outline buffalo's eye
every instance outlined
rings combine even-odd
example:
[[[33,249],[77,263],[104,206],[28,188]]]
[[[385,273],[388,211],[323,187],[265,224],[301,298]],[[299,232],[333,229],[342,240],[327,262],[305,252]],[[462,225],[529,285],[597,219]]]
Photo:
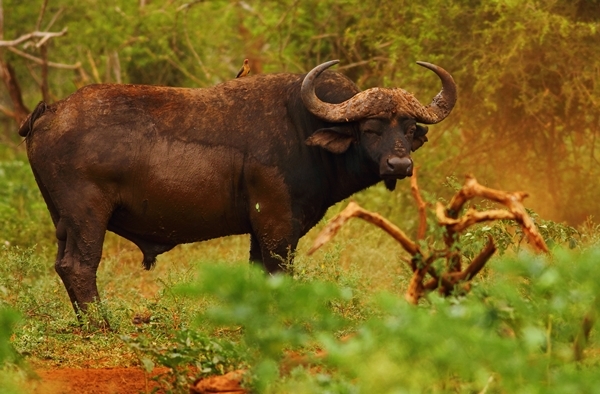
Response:
[[[361,126],[361,130],[366,133],[370,133],[378,135],[382,135],[383,129],[382,121],[378,119],[367,119]]]
[[[416,132],[416,125],[412,125],[406,128],[405,135],[408,137],[413,137],[415,132]]]

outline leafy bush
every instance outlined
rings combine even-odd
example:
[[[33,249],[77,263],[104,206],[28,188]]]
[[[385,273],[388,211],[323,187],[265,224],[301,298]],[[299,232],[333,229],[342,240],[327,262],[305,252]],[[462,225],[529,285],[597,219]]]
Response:
[[[332,306],[335,300],[351,299],[351,291],[328,283],[304,283],[280,276],[269,277],[255,270],[220,266],[202,268],[198,283],[181,289],[190,296],[211,295],[217,303],[198,319],[200,325],[241,327],[241,343],[234,346],[248,349],[247,360],[251,366],[257,392],[482,392],[528,393],[591,392],[600,382],[597,333],[591,326],[600,309],[600,271],[596,268],[600,257],[600,249],[593,248],[583,252],[556,249],[554,258],[521,253],[493,260],[494,272],[476,284],[469,296],[449,299],[431,295],[426,303],[414,308],[396,294],[378,293],[369,301],[376,312],[363,322],[345,320]],[[322,365],[316,374],[300,366],[281,378],[277,367],[285,357],[285,351],[293,349],[310,353],[316,349],[325,349],[327,357],[311,361]],[[336,330],[353,326],[355,334],[348,340],[340,341]],[[188,341],[193,348],[186,351],[200,361],[205,342],[195,345]],[[214,354],[214,348],[209,347],[207,355]]]
[[[28,164],[24,160],[17,159],[9,161],[0,161],[0,244],[7,245],[18,245],[26,247],[38,244],[46,246],[54,239],[51,219]]]
[[[14,327],[20,319],[19,314],[15,311],[0,305],[0,392],[7,394],[17,394],[22,392],[20,385],[22,382],[21,375],[15,366],[23,364],[22,359],[15,350],[11,343],[10,339],[13,333]]]
[[[198,283],[180,288],[187,295],[211,295],[218,303],[199,317],[198,323],[209,323],[216,326],[242,326],[242,342],[248,348],[249,360],[257,377],[257,386],[261,392],[272,383],[279,375],[277,364],[284,357],[284,351],[312,345],[318,335],[329,335],[343,327],[343,319],[333,313],[329,306],[336,300],[350,300],[352,293],[348,288],[337,288],[334,284],[322,282],[301,283],[283,275],[265,276],[263,271],[253,266],[229,268],[225,266],[210,266],[203,269],[200,274]]]
[[[142,365],[147,372],[151,372],[157,364],[161,366],[170,368],[172,372],[166,376],[159,376],[155,378],[163,388],[175,391],[186,391],[194,379],[199,375],[212,375],[223,374],[246,366],[243,351],[232,341],[225,339],[212,338],[205,334],[189,329],[184,329],[177,332],[168,344],[158,345],[152,336],[144,335],[134,336],[122,336],[123,340],[136,352]]]
[[[0,365],[1,365],[7,362],[15,362],[17,359],[16,353],[10,342],[10,337],[12,334],[14,326],[20,318],[18,314],[13,310],[0,306]]]
[[[589,360],[579,361],[577,345],[593,349],[598,345],[593,335],[583,340],[583,328],[585,316],[594,316],[599,312],[600,272],[596,269],[600,250],[594,250],[582,254],[560,251],[554,260],[528,255],[499,259],[494,264],[498,272],[493,279],[479,284],[468,297],[451,300],[430,296],[430,305],[417,308],[411,307],[394,295],[382,294],[377,297],[377,303],[385,314],[383,319],[372,319],[359,329],[356,336],[347,343],[331,342],[326,344],[331,364],[349,379],[355,380],[360,392],[391,392],[402,389],[406,392],[481,392],[487,389],[493,392],[519,393],[542,392],[589,392],[600,383],[597,358],[591,349],[588,354]]]

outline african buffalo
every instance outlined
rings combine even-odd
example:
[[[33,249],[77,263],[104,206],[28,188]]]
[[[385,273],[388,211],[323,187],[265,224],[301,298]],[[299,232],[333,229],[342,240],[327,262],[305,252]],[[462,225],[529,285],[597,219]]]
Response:
[[[416,123],[434,124],[444,119],[452,110],[457,98],[455,83],[449,73],[437,66],[422,62],[418,64],[435,72],[442,81],[442,91],[425,107],[411,94],[401,89],[372,88],[361,92],[355,84],[341,74],[325,70],[338,61],[330,61],[315,68],[306,75],[285,73],[257,75],[231,80],[210,88],[194,89],[137,85],[99,84],[84,87],[68,97],[51,105],[41,103],[19,129],[20,135],[26,137],[28,157],[36,180],[55,225],[58,248],[55,267],[65,286],[76,312],[99,298],[96,279],[106,229],[134,242],[142,251],[144,268],[151,269],[158,255],[177,245],[235,234],[250,234],[250,260],[262,263],[268,272],[280,271],[281,258],[294,251],[300,238],[319,221],[333,204],[382,180],[390,191],[398,180],[412,175],[413,165],[410,154],[426,141],[427,128]]]

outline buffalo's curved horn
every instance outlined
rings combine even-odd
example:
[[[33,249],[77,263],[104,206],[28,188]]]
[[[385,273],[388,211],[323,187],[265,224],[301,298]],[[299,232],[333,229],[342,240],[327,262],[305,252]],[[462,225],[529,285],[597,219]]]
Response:
[[[315,94],[315,79],[325,70],[340,61],[334,60],[322,64],[316,67],[305,76],[301,89],[301,97],[308,110],[315,115],[327,121],[333,122],[354,121],[362,118],[389,115],[398,113],[415,118],[419,123],[430,124],[438,123],[448,115],[454,106],[457,98],[456,84],[450,74],[440,67],[424,62],[418,62],[418,64],[435,72],[442,81],[442,89],[434,98],[428,106],[424,106],[410,93],[402,89],[373,88],[359,93],[343,103],[333,104],[321,101]]]
[[[438,123],[449,115],[453,108],[457,100],[457,86],[452,76],[447,71],[440,67],[430,63],[419,61],[416,63],[436,73],[442,82],[442,90],[434,97],[432,101],[425,109],[426,115],[419,120],[421,123],[430,124]]]

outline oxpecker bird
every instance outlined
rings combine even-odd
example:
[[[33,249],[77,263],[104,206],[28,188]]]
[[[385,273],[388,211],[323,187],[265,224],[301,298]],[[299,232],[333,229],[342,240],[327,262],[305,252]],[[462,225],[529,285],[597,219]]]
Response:
[[[248,59],[245,59],[242,67],[239,71],[236,77],[237,78],[239,78],[247,76],[250,72],[250,68]]]

